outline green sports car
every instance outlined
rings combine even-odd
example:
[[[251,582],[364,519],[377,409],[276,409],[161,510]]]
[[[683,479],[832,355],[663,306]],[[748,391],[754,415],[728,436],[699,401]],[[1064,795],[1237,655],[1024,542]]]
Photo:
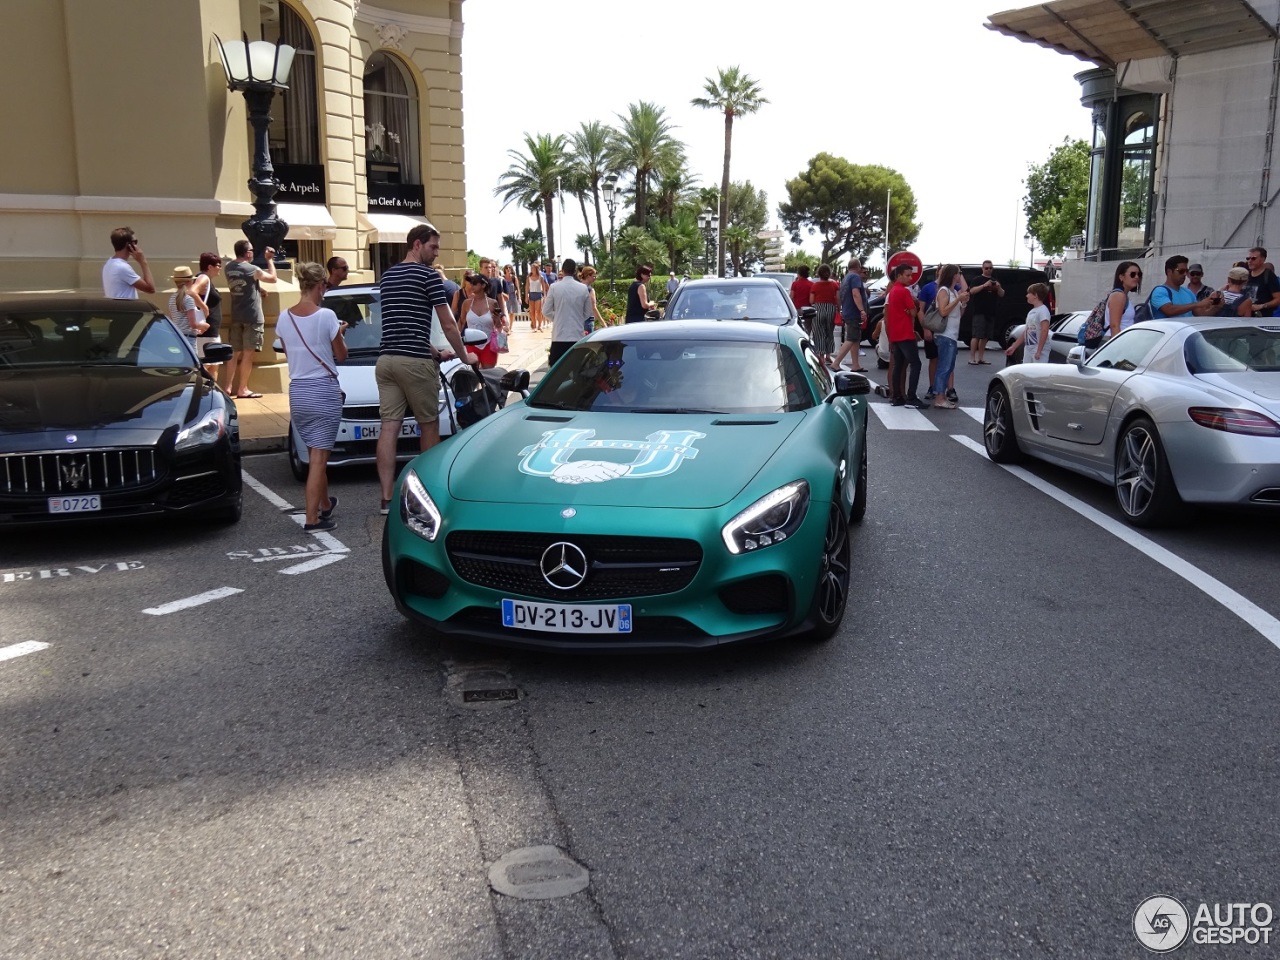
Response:
[[[830,374],[800,328],[742,321],[673,321],[606,328],[577,343],[556,363],[526,401],[500,411],[409,462],[399,479],[384,535],[383,562],[387,584],[401,612],[447,635],[507,645],[575,650],[674,649],[789,636],[832,637],[843,618],[849,590],[849,522],[862,519],[866,500],[867,378],[850,373]]]

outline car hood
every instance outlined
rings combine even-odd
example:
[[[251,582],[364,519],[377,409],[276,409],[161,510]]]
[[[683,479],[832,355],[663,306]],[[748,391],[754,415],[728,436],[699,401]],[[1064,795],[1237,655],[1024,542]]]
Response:
[[[79,445],[153,444],[166,429],[190,420],[200,400],[211,387],[196,371],[178,368],[88,367],[7,371],[0,374],[0,446],[20,433],[28,438],[20,444],[29,450],[31,434],[55,433],[64,447],[68,430],[76,432]]]
[[[338,370],[340,388],[346,395],[344,406],[359,406],[378,405],[379,399],[375,377],[376,369],[374,365],[339,365]]]
[[[737,496],[786,442],[806,414],[732,415],[648,414],[628,413],[560,414],[517,407],[502,412],[473,431],[463,431],[449,471],[449,493],[456,500],[511,503],[686,508],[708,508],[723,505]]]
[[[1280,374],[1273,372],[1248,372],[1246,373],[1210,374],[1197,374],[1198,379],[1230,392],[1260,406],[1265,412],[1280,418]]]

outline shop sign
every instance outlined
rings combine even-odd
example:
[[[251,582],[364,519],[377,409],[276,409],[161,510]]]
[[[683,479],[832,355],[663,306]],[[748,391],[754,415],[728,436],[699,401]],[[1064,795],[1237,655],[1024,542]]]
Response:
[[[425,216],[425,196],[423,184],[399,184],[368,182],[368,212],[393,212],[408,215]]]
[[[320,165],[292,164],[274,164],[275,176],[281,185],[274,197],[276,202],[326,204],[324,167]]]

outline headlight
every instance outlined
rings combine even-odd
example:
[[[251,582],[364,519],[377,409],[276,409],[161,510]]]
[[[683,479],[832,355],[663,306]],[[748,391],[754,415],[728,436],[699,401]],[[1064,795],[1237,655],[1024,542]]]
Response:
[[[804,520],[809,502],[809,486],[806,480],[798,480],[777,489],[738,514],[722,528],[722,537],[729,551],[734,554],[749,552],[781,541],[794,534]]]
[[[191,425],[185,428],[178,433],[175,445],[175,452],[181,451],[215,442],[222,436],[225,430],[225,422],[222,410],[213,410]]]
[[[402,485],[400,512],[402,522],[414,533],[430,542],[434,542],[439,532],[441,523],[441,515],[436,505],[414,472],[409,470]]]

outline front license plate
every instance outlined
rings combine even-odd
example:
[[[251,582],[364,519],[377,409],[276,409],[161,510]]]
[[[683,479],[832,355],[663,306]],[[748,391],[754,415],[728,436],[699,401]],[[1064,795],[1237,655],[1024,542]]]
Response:
[[[380,423],[352,426],[352,439],[357,440],[376,440],[380,435]],[[420,429],[416,421],[409,421],[402,424],[400,437],[420,437]]]
[[[101,499],[99,495],[91,496],[80,496],[56,497],[48,499],[48,511],[52,514],[87,512],[101,511]]]
[[[630,633],[632,629],[632,610],[630,604],[601,605],[571,605],[539,603],[505,598],[502,602],[503,625],[507,627],[548,632],[575,633]]]

